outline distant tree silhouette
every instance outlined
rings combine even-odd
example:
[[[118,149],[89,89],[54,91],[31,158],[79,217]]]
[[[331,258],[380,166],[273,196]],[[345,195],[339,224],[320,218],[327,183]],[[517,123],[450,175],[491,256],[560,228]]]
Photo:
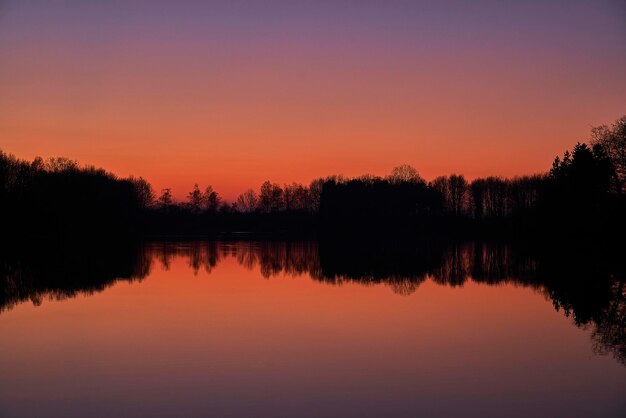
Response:
[[[486,179],[474,179],[470,185],[471,203],[473,210],[473,216],[475,220],[482,220],[485,216],[485,206],[486,184]]]
[[[390,175],[388,177],[388,181],[393,184],[407,183],[424,184],[426,183],[419,175],[416,169],[408,164],[404,164],[393,168]]]
[[[592,135],[590,143],[594,147],[600,147],[610,162],[613,168],[612,177],[612,190],[619,195],[623,194],[626,181],[626,115],[619,119],[610,127],[604,125],[592,128]]]
[[[137,196],[137,204],[141,209],[145,209],[153,205],[155,199],[154,194],[152,187],[146,180],[141,177],[135,178],[131,176],[129,180],[132,184],[135,191],[135,195]]]
[[[162,208],[166,208],[173,204],[173,200],[172,193],[170,188],[164,188],[166,189],[162,189],[160,197],[157,200],[157,204]]]
[[[203,204],[203,195],[197,182],[194,186],[192,191],[188,193],[188,203],[191,209],[197,212],[202,208]]]
[[[202,190],[196,183],[184,202],[174,202],[171,189],[163,189],[156,200],[151,185],[141,177],[118,178],[102,169],[91,166],[80,166],[76,161],[62,157],[24,161],[0,151],[0,224],[13,231],[22,228],[31,232],[69,234],[79,231],[86,233],[105,230],[109,233],[124,231],[163,234],[206,234],[224,231],[284,232],[339,231],[362,234],[483,233],[535,234],[557,229],[563,234],[591,233],[617,236],[626,230],[626,177],[626,116],[610,125],[592,129],[590,144],[579,143],[555,159],[548,173],[509,179],[492,176],[467,181],[461,174],[437,177],[428,184],[411,165],[396,166],[386,178],[367,174],[354,178],[331,176],[314,180],[307,186],[296,182],[282,186],[267,180],[261,185],[258,194],[249,189],[233,202],[225,202],[211,185]]]
[[[309,190],[300,184],[294,183],[290,185],[285,185],[283,194],[284,198],[284,207],[286,211],[307,211],[309,207],[311,207],[310,195]]]
[[[24,234],[46,234],[60,236],[83,235],[93,233],[109,235],[114,234],[131,233],[137,229],[142,214],[151,204],[152,194],[149,184],[140,178],[119,179],[112,174],[92,166],[80,167],[76,161],[65,158],[51,158],[47,160],[37,157],[30,163],[0,152],[0,225],[5,233],[12,231]]]
[[[218,194],[218,193],[213,190],[212,186],[208,185],[206,188],[203,195],[203,199],[205,203],[207,209],[211,212],[216,212],[219,208],[221,203],[221,199]]]
[[[442,207],[447,214],[458,217],[465,215],[468,208],[468,203],[469,187],[468,183],[462,175],[452,175],[449,177],[441,176],[436,178],[430,183],[430,187],[440,195],[440,199],[442,203]]]
[[[53,173],[63,173],[76,172],[79,170],[79,166],[77,162],[64,157],[50,157],[48,161],[44,163],[43,168],[47,171]],[[35,162],[39,163],[36,157]]]
[[[451,205],[449,179],[445,176],[439,176],[434,179],[429,185],[431,189],[435,191],[439,198],[442,211],[448,213],[452,212]]]
[[[544,175],[536,175],[534,176],[530,176],[516,177],[508,181],[508,188],[507,192],[511,214],[514,214],[531,210],[537,207],[542,191],[542,184],[546,182],[546,179]]]
[[[249,189],[237,198],[236,204],[236,208],[240,211],[246,213],[251,213],[255,211],[257,207],[258,203],[258,199],[256,194],[253,189]]]
[[[260,211],[263,213],[271,213],[281,211],[284,207],[284,194],[282,188],[278,184],[272,183],[269,181],[265,181],[262,185],[260,190],[258,203]]]
[[[350,180],[339,180],[332,178],[327,179],[322,188],[322,192],[320,196],[320,217],[327,230],[346,230],[352,233],[361,233],[374,232],[383,233],[402,230],[410,234],[416,232],[420,225],[425,226],[435,213],[437,197],[411,167],[403,166],[393,170],[392,174],[385,179],[372,176],[363,176],[359,178]]]
[[[308,211],[311,213],[315,213],[319,212],[320,198],[324,182],[324,179],[316,179],[311,182],[308,189],[309,201]]]
[[[507,210],[506,203],[506,184],[504,180],[498,177],[490,176],[485,179],[486,181],[485,196],[484,194],[485,201],[484,205],[486,209],[486,216],[489,218],[498,218],[504,216]]]
[[[550,219],[555,222],[568,224],[576,230],[582,231],[589,230],[598,231],[606,227],[609,223],[611,201],[609,197],[611,180],[615,175],[610,161],[602,148],[597,145],[592,148],[582,143],[577,143],[572,152],[566,151],[562,158],[556,157],[549,175],[549,189],[545,196]]]
[[[465,209],[466,199],[468,184],[464,177],[461,175],[451,175],[449,179],[450,206],[452,210],[453,215],[460,216],[464,213]]]

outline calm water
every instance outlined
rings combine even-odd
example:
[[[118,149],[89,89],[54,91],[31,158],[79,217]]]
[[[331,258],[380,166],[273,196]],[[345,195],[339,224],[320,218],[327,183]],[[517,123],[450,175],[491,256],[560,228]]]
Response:
[[[5,256],[0,263],[2,294],[0,301],[0,412],[1,417],[178,417],[183,416],[266,417],[418,417],[626,417],[626,379],[624,330],[626,311],[624,275],[596,265],[577,265],[575,256],[566,269],[560,259],[547,263],[504,246],[465,244],[452,247],[368,248],[325,244],[260,242],[214,243],[156,243],[139,246],[81,248],[61,254],[45,251]]]

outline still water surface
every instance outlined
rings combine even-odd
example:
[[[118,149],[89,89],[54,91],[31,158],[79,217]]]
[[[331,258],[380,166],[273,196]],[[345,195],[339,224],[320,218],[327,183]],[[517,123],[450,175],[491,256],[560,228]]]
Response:
[[[509,249],[472,245],[443,250],[416,249],[414,253],[345,251],[323,247],[316,243],[151,243],[132,250],[132,256],[105,253],[97,264],[82,257],[70,268],[66,259],[49,260],[48,266],[32,266],[32,260],[4,264],[0,330],[0,417],[174,417],[191,416],[238,417],[450,417],[626,417],[626,368],[623,363],[624,289],[610,282],[608,302],[592,290],[590,298],[604,306],[576,306],[580,290],[540,281],[541,267],[532,259],[516,259]]]

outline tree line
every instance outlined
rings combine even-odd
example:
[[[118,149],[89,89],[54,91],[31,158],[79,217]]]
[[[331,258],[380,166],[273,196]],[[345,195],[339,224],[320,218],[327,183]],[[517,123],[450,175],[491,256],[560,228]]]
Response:
[[[130,232],[177,234],[243,231],[342,231],[353,232],[441,231],[489,229],[543,230],[561,226],[560,230],[581,230],[591,232],[624,229],[626,166],[626,115],[612,125],[593,128],[588,143],[579,143],[554,160],[551,169],[545,173],[511,178],[493,176],[469,180],[460,174],[438,177],[430,181],[424,180],[412,166],[404,165],[394,168],[387,177],[367,175],[355,178],[333,176],[317,179],[306,185],[296,183],[281,185],[266,180],[257,191],[249,188],[232,202],[225,201],[211,185],[202,188],[196,183],[183,202],[174,200],[171,188],[166,188],[156,194],[150,184],[141,177],[120,178],[102,169],[80,165],[75,161],[64,158],[36,159],[29,163],[0,151],[0,216],[5,230],[54,234]]]
[[[61,236],[85,233],[127,233],[136,230],[142,214],[152,206],[152,194],[150,185],[145,179],[132,177],[121,179],[103,169],[90,166],[81,166],[75,161],[65,158],[51,158],[44,160],[38,157],[31,162],[18,159],[13,156],[0,151],[0,224],[4,232],[11,231],[26,234],[56,235]]]

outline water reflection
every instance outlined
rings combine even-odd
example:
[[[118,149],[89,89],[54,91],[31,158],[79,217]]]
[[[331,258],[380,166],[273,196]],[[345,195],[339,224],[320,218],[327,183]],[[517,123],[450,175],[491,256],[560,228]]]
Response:
[[[102,291],[121,280],[132,281],[141,280],[148,276],[152,263],[152,255],[146,249],[136,245],[88,245],[73,243],[75,244],[58,246],[33,244],[26,248],[22,246],[7,247],[0,249],[0,313],[28,300],[39,306],[44,299],[60,300],[73,297],[80,294],[91,294]]]
[[[58,300],[103,291],[118,281],[139,281],[147,278],[156,263],[167,271],[175,257],[183,257],[196,275],[202,270],[209,274],[223,259],[232,258],[249,270],[258,270],[265,279],[284,274],[295,277],[307,275],[314,280],[334,285],[356,283],[365,286],[383,283],[395,293],[406,296],[413,294],[426,279],[447,286],[463,286],[468,280],[491,285],[512,284],[532,288],[541,293],[578,326],[590,330],[593,350],[598,354],[611,354],[621,363],[626,364],[626,276],[623,263],[614,258],[580,249],[532,251],[525,247],[499,243],[474,242],[446,244],[428,242],[412,243],[381,244],[345,242],[212,241],[208,242],[161,242],[144,244],[104,245],[65,245],[60,248],[43,246],[27,251],[20,247],[4,248],[0,257],[0,314],[27,300],[38,306],[46,299]]]

